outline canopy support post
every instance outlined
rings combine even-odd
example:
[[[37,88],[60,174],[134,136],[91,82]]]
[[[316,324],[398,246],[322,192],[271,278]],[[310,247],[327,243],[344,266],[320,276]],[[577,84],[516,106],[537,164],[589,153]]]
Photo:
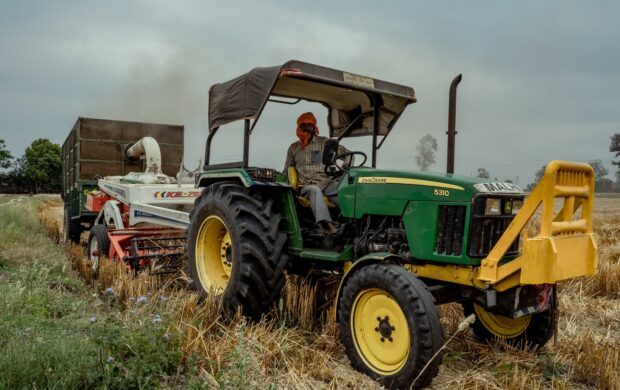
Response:
[[[212,139],[215,134],[219,128],[216,128],[209,132],[205,148],[205,154],[204,165],[205,167],[209,165],[210,161],[210,152]]]
[[[243,156],[243,164],[245,168],[247,168],[249,163],[249,148],[250,126],[250,119],[245,119],[244,122],[244,135]]]
[[[379,109],[377,96],[373,94],[373,125],[372,148],[372,167],[376,169],[377,153],[377,139],[379,128]]]

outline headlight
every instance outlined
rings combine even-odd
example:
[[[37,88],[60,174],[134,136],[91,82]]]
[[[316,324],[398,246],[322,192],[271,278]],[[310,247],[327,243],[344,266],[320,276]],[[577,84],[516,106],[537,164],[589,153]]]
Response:
[[[501,199],[493,198],[490,198],[486,199],[485,211],[485,215],[490,216],[488,215],[494,216],[501,215]]]
[[[515,200],[513,201],[512,210],[512,214],[515,215],[519,212],[523,205],[523,200]]]

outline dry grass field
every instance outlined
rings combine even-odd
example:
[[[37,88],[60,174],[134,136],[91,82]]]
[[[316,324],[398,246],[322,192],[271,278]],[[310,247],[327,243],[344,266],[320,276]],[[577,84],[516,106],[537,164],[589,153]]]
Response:
[[[132,276],[116,263],[104,262],[98,281],[93,279],[82,247],[66,247],[67,260],[95,295],[110,319],[133,332],[121,336],[131,339],[124,344],[131,345],[155,324],[165,328],[164,339],[178,338],[178,343],[170,346],[179,351],[176,373],[158,376],[158,386],[174,388],[284,388],[301,389],[380,388],[375,382],[351,369],[338,339],[338,329],[330,319],[334,308],[331,300],[336,280],[321,281],[319,285],[296,278],[290,278],[279,309],[259,323],[250,323],[239,317],[229,320],[223,319],[215,299],[198,305],[197,295],[187,290],[183,273],[167,278],[144,275]],[[503,345],[487,345],[477,342],[469,330],[457,331],[463,316],[459,305],[444,305],[441,310],[445,339],[455,336],[448,345],[439,374],[432,383],[433,389],[577,389],[584,388],[620,389],[620,198],[596,198],[594,224],[598,239],[599,259],[598,274],[594,277],[566,282],[560,286],[560,317],[556,339],[539,351],[525,352]],[[131,368],[133,352],[113,343],[99,347],[99,354],[107,359],[103,367],[120,376],[129,375],[122,369]],[[39,209],[39,218],[52,240],[57,241],[59,236],[58,209],[62,206],[56,201],[46,201]]]

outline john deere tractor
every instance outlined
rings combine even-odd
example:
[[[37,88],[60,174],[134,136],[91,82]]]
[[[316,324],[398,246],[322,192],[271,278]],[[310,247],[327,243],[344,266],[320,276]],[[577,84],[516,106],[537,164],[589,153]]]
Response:
[[[290,61],[280,66],[257,68],[237,78],[211,87],[209,103],[209,133],[206,145],[204,169],[195,179],[203,194],[196,200],[187,235],[188,268],[194,288],[203,296],[219,294],[226,306],[252,318],[260,318],[278,299],[287,274],[320,270],[342,276],[335,300],[342,341],[353,367],[392,388],[428,386],[438,371],[441,360],[442,332],[437,305],[452,302],[460,302],[466,315],[475,314],[473,333],[482,340],[500,339],[523,348],[542,347],[552,336],[557,318],[556,282],[596,272],[597,248],[592,230],[593,172],[589,165],[552,160],[536,188],[527,196],[517,185],[452,175],[376,168],[377,153],[406,107],[416,101],[413,88],[298,61]],[[300,193],[294,170],[287,173],[249,165],[249,143],[252,132],[267,103],[295,104],[301,100],[321,103],[326,109],[330,137],[321,156],[327,173],[339,181],[338,206],[329,209],[340,226],[336,234],[326,234],[315,229],[312,213]],[[221,126],[239,120],[244,120],[244,140],[242,161],[220,164],[210,164],[211,143]],[[355,151],[357,166],[341,165],[337,144],[347,137],[369,137],[372,153],[367,167],[365,153]],[[525,227],[539,207],[534,237],[527,237]],[[449,172],[453,171],[453,135],[449,143]],[[454,105],[449,120],[454,135]],[[450,94],[455,97],[457,79]]]

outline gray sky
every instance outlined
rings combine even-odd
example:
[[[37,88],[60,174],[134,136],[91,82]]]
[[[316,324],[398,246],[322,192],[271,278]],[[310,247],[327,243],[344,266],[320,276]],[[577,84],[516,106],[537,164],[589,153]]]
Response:
[[[457,115],[456,173],[470,176],[481,166],[500,179],[518,179],[519,184],[528,185],[537,169],[553,158],[585,162],[601,158],[613,176],[609,138],[620,130],[620,3],[610,1],[588,2],[569,1],[523,2],[443,1],[439,2],[317,1],[295,3],[290,1],[231,1],[224,2],[152,0],[132,1],[0,1],[0,137],[16,157],[36,138],[45,137],[61,145],[78,116],[182,124],[186,126],[186,158],[190,166],[203,156],[207,125],[208,89],[214,83],[231,79],[256,66],[272,66],[292,58],[412,86],[419,102],[409,107],[378,154],[379,166],[415,169],[415,145],[427,132],[438,138],[437,162],[430,170],[445,171],[448,86],[455,74],[462,73]],[[312,104],[289,106],[269,104],[252,137],[251,163],[281,169],[287,146],[294,141],[295,118],[303,111],[313,110],[325,135],[327,131],[324,108]],[[214,140],[215,161],[238,161],[241,156],[241,126],[227,126]],[[370,138],[344,142],[347,148],[369,150]]]

